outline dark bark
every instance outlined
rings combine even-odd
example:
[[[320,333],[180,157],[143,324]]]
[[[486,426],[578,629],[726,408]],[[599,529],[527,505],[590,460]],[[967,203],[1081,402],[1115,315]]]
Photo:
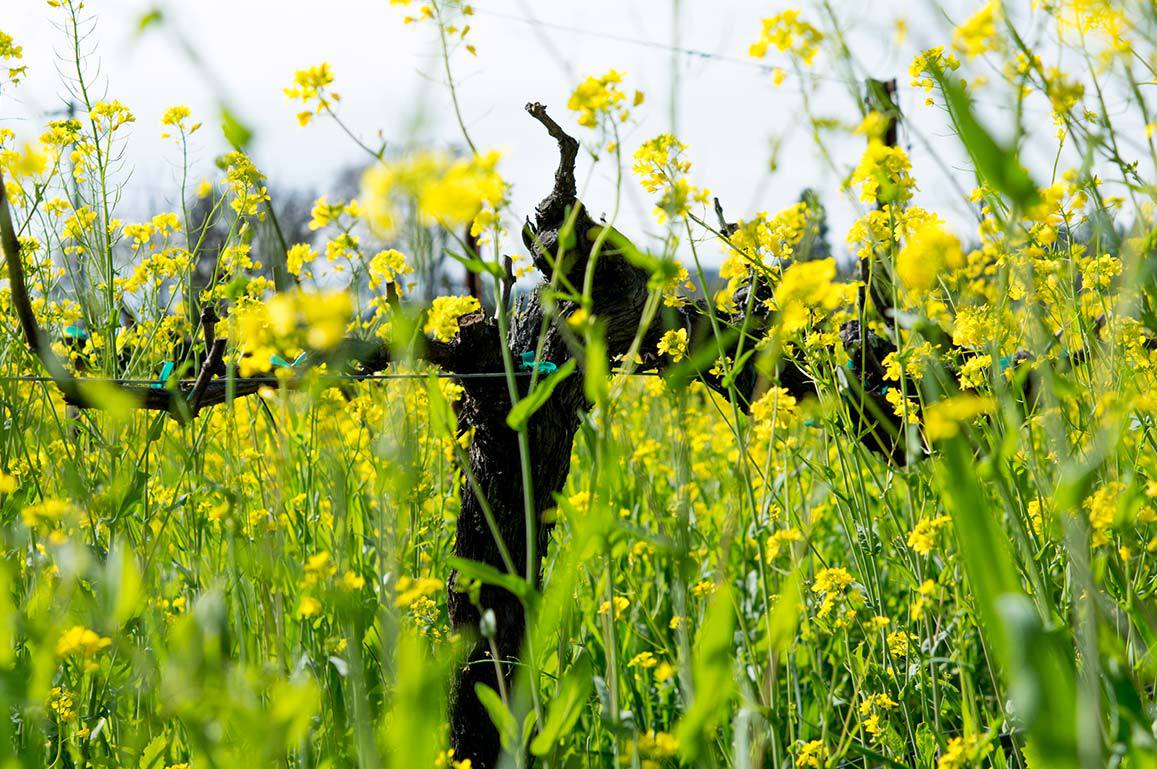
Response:
[[[467,380],[462,381],[465,391],[459,414],[460,425],[474,429],[469,455],[472,475],[493,513],[500,534],[515,565],[521,569],[528,548],[518,436],[505,422],[511,405],[505,380]],[[591,250],[602,226],[589,217],[575,193],[574,166],[579,144],[550,119],[541,105],[531,104],[526,110],[544,125],[559,144],[560,160],[553,189],[536,208],[534,222],[528,221],[524,236],[539,269],[549,281],[557,268],[571,282],[579,285],[592,257]],[[541,520],[565,482],[580,411],[587,407],[580,375],[561,381],[546,404],[529,420],[528,431],[533,507],[536,554],[545,552],[552,526]],[[456,681],[451,700],[451,742],[457,758],[469,758],[477,769],[494,767],[502,751],[497,732],[474,693],[478,682],[498,690],[497,669],[485,639],[479,639],[470,651]],[[612,357],[626,352],[639,327],[647,292],[648,274],[630,264],[609,241],[594,265],[592,314],[606,322],[607,350]],[[456,575],[451,576],[448,607],[454,628],[477,636],[481,611],[492,610],[496,620],[495,644],[506,687],[510,689],[525,633],[525,610],[518,598],[502,588],[482,586],[476,607],[466,593],[456,590]],[[558,326],[575,307],[564,302],[545,323],[541,286],[512,317],[508,344],[515,361],[525,352],[541,349],[541,360],[562,366],[573,354]],[[464,489],[455,545],[455,555],[505,570],[501,553],[484,515],[482,503],[472,486]],[[568,221],[574,230],[573,246],[565,249]],[[525,395],[530,382],[520,377],[521,395]],[[536,584],[541,577],[538,564],[534,565]]]

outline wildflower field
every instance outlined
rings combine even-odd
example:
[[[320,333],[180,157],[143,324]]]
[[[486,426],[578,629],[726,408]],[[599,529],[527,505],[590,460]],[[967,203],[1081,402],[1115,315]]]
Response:
[[[1146,0],[995,0],[952,4],[937,46],[914,46],[902,11],[892,31],[909,71],[874,73],[849,42],[841,3],[771,4],[745,49],[715,54],[766,70],[766,94],[797,112],[815,161],[842,180],[780,210],[745,209],[708,191],[713,172],[677,134],[632,131],[655,100],[612,62],[567,84],[568,102],[525,106],[541,142],[512,149],[481,146],[461,108],[461,66],[489,52],[474,40],[487,0],[389,0],[399,25],[432,41],[438,93],[460,128],[455,143],[400,143],[345,120],[341,71],[317,61],[270,83],[304,133],[331,124],[362,154],[352,194],[317,198],[298,227],[279,205],[272,170],[253,160],[254,131],[223,88],[209,115],[176,103],[148,125],[99,76],[102,1],[47,0],[40,9],[58,28],[55,72],[28,67],[29,43],[0,32],[0,766],[157,769],[601,767],[1157,769],[1157,115],[1157,7]],[[145,131],[165,135],[180,182],[175,206],[130,219],[119,212],[134,183],[124,152]],[[929,191],[914,170],[900,90],[939,118],[967,164],[943,169],[951,184]],[[11,110],[32,80],[58,81],[72,108],[32,125]],[[211,133],[229,145],[206,175],[191,171],[190,150]],[[620,196],[645,195],[654,217],[645,233],[620,221]],[[160,4],[140,17],[138,35],[179,35]],[[507,153],[535,153],[539,174],[515,180],[502,174]],[[848,84],[842,101],[817,105],[808,93],[825,78]],[[853,224],[829,233],[823,200],[854,210]],[[612,199],[588,199],[592,168],[615,179]],[[546,195],[531,211],[512,204],[512,185]],[[856,142],[852,159],[831,150],[837,139]],[[964,217],[928,205],[952,196]],[[719,121],[746,119],[741,102]],[[174,47],[197,66],[195,46]]]

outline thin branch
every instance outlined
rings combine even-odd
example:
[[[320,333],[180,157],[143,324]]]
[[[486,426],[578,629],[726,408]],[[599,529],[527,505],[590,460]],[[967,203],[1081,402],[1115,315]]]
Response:
[[[577,187],[575,177],[575,166],[580,145],[576,139],[568,134],[547,114],[545,106],[537,102],[526,104],[525,110],[546,128],[550,136],[556,139],[559,145],[560,161],[555,176],[555,185],[550,197],[559,200],[565,199],[572,200],[577,196]],[[543,209],[543,203],[538,208]]]

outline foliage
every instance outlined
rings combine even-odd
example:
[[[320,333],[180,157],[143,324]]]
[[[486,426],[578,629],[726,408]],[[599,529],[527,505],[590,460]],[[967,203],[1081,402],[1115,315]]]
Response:
[[[651,254],[602,227],[597,241],[654,271],[647,304],[657,325],[692,307],[686,289],[698,287],[714,335],[703,344],[673,325],[639,353],[677,364],[671,378],[610,375],[589,285],[549,285],[549,299],[579,308],[564,320],[582,351],[588,398],[538,591],[522,576],[450,558],[470,432],[459,432],[452,413],[462,387],[413,360],[394,364],[413,379],[335,384],[320,370],[298,375],[299,354],[333,350],[346,335],[450,343],[481,305],[475,297],[440,297],[418,315],[393,302],[413,287],[404,233],[446,226],[471,270],[490,276],[502,319],[508,192],[492,151],[457,156],[437,150],[393,155],[370,148],[360,199],[316,202],[310,226],[323,240],[282,245],[295,290],[276,292],[253,234],[272,211],[265,176],[240,146],[220,160],[221,177],[180,193],[207,201],[208,217],[165,211],[143,223],[117,220],[117,157],[134,114],[119,101],[91,101],[81,65],[68,83],[86,114],[49,123],[33,143],[0,128],[0,161],[38,320],[77,375],[167,380],[191,375],[204,306],[223,317],[229,374],[277,373],[260,395],[215,407],[191,425],[123,406],[77,412],[41,380],[11,321],[0,326],[0,766],[168,767],[465,766],[445,749],[445,691],[465,641],[448,629],[445,577],[457,567],[465,591],[493,582],[520,596],[531,613],[526,670],[515,689],[480,693],[515,759],[550,766],[1156,767],[1157,428],[1153,193],[1157,161],[1149,103],[1157,23],[1151,3],[1059,0],[1016,10],[994,1],[972,10],[945,45],[916,55],[910,76],[949,120],[975,168],[976,229],[963,236],[925,207],[906,150],[884,142],[879,112],[857,112],[849,122],[869,138],[862,159],[843,165],[844,193],[871,206],[847,233],[853,259],[886,287],[894,309],[857,305],[857,283],[838,283],[816,192],[781,212],[758,212],[717,229],[705,221],[706,190],[689,184],[691,149],[668,133],[640,143],[634,166],[665,230]],[[766,19],[750,55],[786,57],[801,80],[826,59],[856,73],[830,4]],[[891,343],[877,395],[896,418],[903,468],[861,442],[854,410],[863,371],[839,331],[854,318]],[[621,129],[645,102],[614,69],[579,83],[569,105],[622,175]],[[1021,163],[1028,104],[1043,105],[1056,125],[1056,155],[1081,159],[1040,184]],[[406,17],[437,33],[450,87],[452,54],[468,37],[471,6],[430,0]],[[325,63],[298,72],[286,94],[306,107],[297,120],[340,119],[335,74]],[[1015,122],[997,138],[976,110],[980,62],[1013,94]],[[573,360],[539,378],[508,415],[518,431],[579,365]],[[1149,136],[1123,136],[1103,99],[1107,82],[1121,83]],[[0,94],[29,78],[18,42],[0,31]],[[49,0],[72,49],[86,27],[82,2]],[[161,124],[184,159],[198,123],[178,105]],[[1072,72],[1042,64],[1029,30],[1080,56]],[[799,398],[774,377],[786,362],[800,369],[818,394]],[[700,259],[705,239],[717,243],[725,286],[708,286]],[[704,359],[724,394],[674,375]],[[752,403],[742,403],[736,381],[753,370],[766,378]],[[1,275],[0,317],[13,317],[11,285]],[[225,234],[214,254],[204,244],[210,224]],[[195,280],[196,265],[209,257],[211,277]],[[227,134],[246,135],[223,107]],[[804,116],[819,138],[822,118]]]

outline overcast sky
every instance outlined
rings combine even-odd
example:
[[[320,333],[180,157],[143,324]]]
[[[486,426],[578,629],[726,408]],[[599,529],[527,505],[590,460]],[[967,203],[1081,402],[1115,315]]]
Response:
[[[461,52],[453,58],[465,117],[477,146],[503,150],[501,172],[513,186],[514,209],[521,218],[550,187],[556,156],[552,141],[521,109],[527,101],[543,101],[562,124],[582,139],[594,138],[564,109],[569,92],[582,77],[615,68],[626,74],[625,88],[644,90],[648,99],[622,143],[629,154],[644,140],[673,126],[689,148],[693,180],[719,195],[732,219],[794,203],[803,187],[815,187],[829,210],[834,245],[842,253],[844,234],[859,212],[839,184],[863,152],[863,139],[832,134],[828,143],[840,173],[831,173],[805,130],[799,81],[774,86],[767,67],[787,62],[773,55],[760,64],[747,58],[747,47],[758,36],[761,20],[791,3],[741,0],[681,0],[676,35],[672,0],[477,0],[472,34],[478,57]],[[179,3],[150,0],[89,0],[88,9],[98,19],[93,39],[102,92],[127,104],[137,115],[126,160],[133,173],[120,216],[128,218],[174,207],[180,160],[171,143],[160,139],[159,117],[170,104],[187,103],[206,124],[194,141],[194,176],[210,175],[212,159],[225,149],[215,118],[213,91],[162,28],[136,36],[137,21],[149,8],[158,7],[201,56],[240,114],[258,132],[251,154],[274,186],[325,191],[340,170],[366,156],[328,120],[299,128],[294,105],[281,93],[297,69],[328,60],[336,75],[343,120],[369,144],[420,142],[429,145],[461,145],[430,25],[403,25],[404,10],[383,0],[199,0]],[[898,78],[921,205],[937,209],[966,237],[970,214],[953,190],[975,186],[961,147],[948,133],[940,110],[923,106],[924,95],[909,86],[908,65],[917,51],[951,41],[951,28],[981,4],[964,0],[946,3],[834,0],[864,74]],[[24,49],[29,78],[0,102],[0,123],[28,137],[38,134],[48,113],[61,108],[66,95],[56,71],[66,39],[53,23],[61,17],[42,0],[0,0],[0,24]],[[851,91],[826,56],[815,62],[824,79],[807,87],[817,113],[849,121],[856,113]],[[654,230],[650,200],[629,175],[618,226],[641,242]],[[611,209],[614,169],[605,161],[595,166],[583,197],[595,214]],[[1028,145],[1025,156],[1039,183],[1046,183],[1054,146],[1049,141]],[[1008,121],[1008,95],[993,89],[980,95],[989,122]],[[1032,113],[1043,138],[1054,134],[1043,98]],[[907,21],[908,39],[895,44],[895,19]],[[676,37],[679,45],[711,56],[671,52]],[[775,173],[770,172],[772,145],[780,142]],[[589,157],[582,158],[579,178],[592,170]],[[672,77],[678,78],[677,101],[671,110]]]

